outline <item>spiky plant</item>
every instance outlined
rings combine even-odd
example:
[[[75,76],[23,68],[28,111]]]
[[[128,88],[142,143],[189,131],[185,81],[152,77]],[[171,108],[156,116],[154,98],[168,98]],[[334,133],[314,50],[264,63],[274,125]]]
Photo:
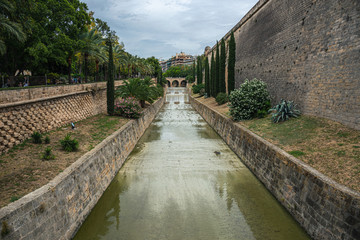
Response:
[[[300,110],[296,109],[296,106],[293,101],[287,101],[283,99],[281,99],[280,103],[269,110],[269,112],[272,112],[271,120],[275,123],[277,123],[281,121],[284,121],[288,120],[292,117],[297,117],[301,115],[301,114]]]

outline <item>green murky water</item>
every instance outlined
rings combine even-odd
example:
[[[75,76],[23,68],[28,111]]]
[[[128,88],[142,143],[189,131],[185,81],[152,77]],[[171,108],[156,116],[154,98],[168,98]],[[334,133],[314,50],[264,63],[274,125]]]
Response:
[[[185,103],[186,99],[179,88],[174,89],[170,88],[167,103],[144,135],[127,161],[101,198],[78,232],[74,239],[78,240],[91,239],[124,239],[128,240],[135,239],[202,239],[206,240],[217,239],[244,239],[287,240],[310,239],[300,226],[296,222],[252,174],[222,140],[190,105]]]

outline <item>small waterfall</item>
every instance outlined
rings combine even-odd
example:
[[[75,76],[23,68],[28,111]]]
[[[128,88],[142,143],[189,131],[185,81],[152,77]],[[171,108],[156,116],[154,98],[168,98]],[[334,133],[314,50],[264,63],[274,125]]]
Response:
[[[188,89],[184,87],[170,87],[167,89],[166,98],[166,103],[175,104],[185,103],[189,102]]]

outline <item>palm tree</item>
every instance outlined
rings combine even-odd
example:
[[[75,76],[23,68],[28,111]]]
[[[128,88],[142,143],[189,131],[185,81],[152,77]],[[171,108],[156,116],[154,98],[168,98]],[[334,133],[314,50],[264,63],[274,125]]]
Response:
[[[83,43],[83,44],[80,50],[84,57],[85,71],[84,69],[85,75],[85,82],[87,82],[88,69],[88,62],[89,56],[93,56],[95,58],[100,59],[104,59],[104,52],[102,48],[104,40],[101,34],[97,32],[97,31],[96,27],[92,29],[85,32],[80,35],[80,39]]]
[[[129,97],[133,97],[139,100],[141,107],[144,108],[145,106],[145,101],[147,101],[151,103],[155,100],[156,100],[159,95],[156,90],[157,88],[154,84],[150,77],[148,77],[144,79],[136,78],[132,78],[123,82],[124,84],[118,87],[115,93],[115,98],[120,97],[125,98]]]
[[[115,69],[118,68],[119,70],[119,77],[120,79],[121,69],[126,66],[127,66],[128,62],[128,56],[125,51],[124,46],[125,45],[121,42],[120,44],[115,45],[114,49],[113,50],[114,57]]]
[[[3,36],[8,36],[15,37],[18,41],[23,42],[25,41],[27,37],[25,33],[23,32],[22,27],[20,24],[13,21],[11,21],[9,17],[11,13],[15,11],[15,7],[9,1],[5,0],[0,0],[0,55],[2,55],[6,53],[6,47],[5,42],[3,38]]]

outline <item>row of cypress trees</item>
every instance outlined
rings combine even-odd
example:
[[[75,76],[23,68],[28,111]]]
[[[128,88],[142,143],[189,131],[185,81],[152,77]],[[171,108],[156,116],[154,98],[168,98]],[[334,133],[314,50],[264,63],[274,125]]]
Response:
[[[217,41],[216,50],[216,54],[212,53],[210,67],[208,57],[205,58],[204,69],[205,67],[205,91],[209,96],[216,97],[218,93],[222,92],[225,93],[226,91],[225,75],[226,73],[226,55],[225,40],[223,39],[220,44],[220,50],[219,48],[219,44]],[[236,59],[235,55],[236,49],[236,45],[234,35],[232,31],[229,43],[228,66],[228,95],[235,87],[235,63]],[[202,68],[201,59],[202,58],[198,57],[197,76],[197,84],[202,83]]]

